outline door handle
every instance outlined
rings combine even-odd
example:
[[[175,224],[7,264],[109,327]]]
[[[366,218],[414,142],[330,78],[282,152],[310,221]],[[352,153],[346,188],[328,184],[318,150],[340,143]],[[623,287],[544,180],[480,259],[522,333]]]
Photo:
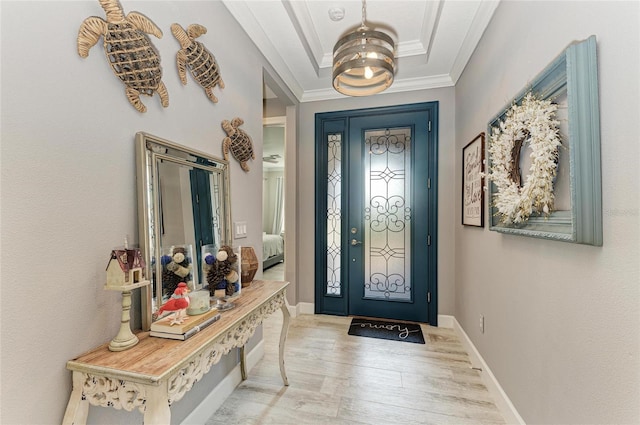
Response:
[[[354,246],[361,244],[362,244],[362,241],[359,241],[355,239],[352,239],[351,241],[351,245]]]

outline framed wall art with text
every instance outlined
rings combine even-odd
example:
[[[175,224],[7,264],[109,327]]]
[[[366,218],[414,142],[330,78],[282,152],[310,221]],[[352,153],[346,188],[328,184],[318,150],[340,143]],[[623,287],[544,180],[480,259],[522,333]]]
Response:
[[[463,148],[462,157],[462,169],[463,173],[462,180],[462,224],[470,226],[484,227],[484,201],[483,178],[482,174],[484,158],[484,143],[485,133],[481,133]]]

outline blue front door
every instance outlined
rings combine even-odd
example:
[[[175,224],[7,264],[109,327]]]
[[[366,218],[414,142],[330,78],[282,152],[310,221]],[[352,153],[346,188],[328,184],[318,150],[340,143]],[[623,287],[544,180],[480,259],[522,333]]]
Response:
[[[437,215],[437,133],[436,129],[437,103],[422,104],[325,114],[319,114],[316,119],[318,173],[317,180],[317,229],[316,312],[409,320],[437,324],[436,294],[437,286],[436,253]]]

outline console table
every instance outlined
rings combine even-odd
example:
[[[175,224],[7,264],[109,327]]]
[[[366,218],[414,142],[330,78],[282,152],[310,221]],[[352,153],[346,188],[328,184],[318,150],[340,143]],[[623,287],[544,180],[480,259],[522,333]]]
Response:
[[[62,424],[86,424],[89,405],[108,407],[130,411],[137,408],[143,413],[145,425],[170,423],[170,404],[181,399],[204,374],[233,348],[240,347],[242,379],[246,379],[246,361],[244,346],[264,319],[280,308],[284,318],[280,337],[279,354],[280,370],[284,385],[288,385],[284,364],[283,354],[290,317],[286,295],[287,282],[254,280],[250,287],[242,288],[242,294],[233,301],[236,307],[222,313],[218,321],[185,341],[151,337],[148,332],[137,333],[140,343],[128,350],[114,353],[108,349],[108,343],[67,362],[67,368],[73,372],[73,387]]]

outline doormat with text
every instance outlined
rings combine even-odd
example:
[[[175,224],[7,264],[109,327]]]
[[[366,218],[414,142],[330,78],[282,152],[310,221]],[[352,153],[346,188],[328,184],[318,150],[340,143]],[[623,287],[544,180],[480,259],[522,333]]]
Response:
[[[387,321],[375,320],[364,318],[353,318],[349,328],[348,334],[350,335],[367,337],[424,344],[425,342],[423,334],[419,324],[405,322]]]

